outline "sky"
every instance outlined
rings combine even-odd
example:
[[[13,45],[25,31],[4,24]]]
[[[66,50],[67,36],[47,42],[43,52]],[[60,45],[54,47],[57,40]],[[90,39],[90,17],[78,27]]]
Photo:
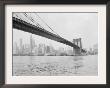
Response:
[[[36,22],[39,23],[44,28],[49,31],[53,33],[57,33],[58,34],[62,37],[72,42],[72,40],[78,38],[82,38],[82,44],[83,48],[89,49],[91,47],[95,44],[98,44],[98,14],[96,13],[37,13],[37,15],[34,13],[28,13],[28,15],[32,17],[34,20],[36,24]],[[13,43],[16,42],[19,44],[19,39],[22,38],[23,38],[23,43],[29,43],[30,36],[31,34],[29,33],[14,29],[13,30]],[[41,43],[50,44],[56,47],[62,46],[66,46],[65,45],[52,40],[50,40],[46,38],[40,37],[42,36],[34,35],[33,33],[32,37],[36,40],[36,43]],[[20,17],[27,21],[25,18],[23,18],[22,12],[20,16],[19,14],[21,13],[17,13]],[[47,24],[56,32],[51,31],[47,25],[45,24]],[[28,22],[33,24],[35,23],[29,22],[29,20],[28,18]]]

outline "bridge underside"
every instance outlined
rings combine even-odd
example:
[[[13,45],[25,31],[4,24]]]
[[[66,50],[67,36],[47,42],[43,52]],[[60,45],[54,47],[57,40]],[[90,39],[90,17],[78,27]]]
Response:
[[[49,39],[54,40],[61,43],[68,45],[74,48],[75,49],[75,53],[79,54],[77,53],[80,53],[78,51],[79,49],[81,53],[82,52],[84,52],[86,51],[82,49],[80,50],[80,48],[78,46],[71,42],[57,35],[45,30],[45,29],[35,26],[24,21],[13,17],[13,27],[19,30],[20,30],[34,34],[39,35],[43,37],[45,37]]]

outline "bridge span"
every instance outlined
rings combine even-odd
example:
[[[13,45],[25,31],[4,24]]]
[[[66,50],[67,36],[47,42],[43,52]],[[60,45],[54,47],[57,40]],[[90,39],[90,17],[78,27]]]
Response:
[[[81,55],[79,54],[84,53],[87,52],[83,49],[81,48],[83,47],[80,47],[73,42],[71,42],[65,39],[60,36],[55,34],[48,31],[43,28],[33,25],[29,23],[27,23],[27,22],[17,18],[14,17],[12,18],[13,22],[13,28],[17,28],[16,29],[31,33],[37,35],[50,39],[56,41],[70,46],[73,47],[74,53],[74,55]]]

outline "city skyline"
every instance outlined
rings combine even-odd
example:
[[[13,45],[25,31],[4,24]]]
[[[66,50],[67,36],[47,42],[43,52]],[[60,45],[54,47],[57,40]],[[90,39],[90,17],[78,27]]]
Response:
[[[21,43],[17,44],[16,41],[13,45],[13,55],[31,55],[29,54],[34,55],[46,55],[47,54],[54,55],[58,54],[56,55],[60,55],[60,53],[66,53],[64,54],[69,53],[68,56],[69,54],[72,55],[73,53],[73,48],[68,47],[70,46],[61,47],[61,46],[57,48],[53,47],[53,45],[52,44],[48,44],[48,45],[44,43],[36,43],[33,37],[32,36],[31,34],[30,39],[30,43],[26,44],[28,43],[24,43],[23,45],[23,39],[19,39],[19,42]],[[68,52],[69,51],[71,52]]]
[[[67,46],[63,47],[65,46],[60,46],[57,48],[55,48],[52,44],[48,44],[48,45],[43,42],[43,43],[36,42],[34,38],[32,36],[31,34],[29,43],[24,43],[23,45],[23,39],[19,39],[19,43],[20,41],[19,45],[17,42],[14,42],[13,47],[13,55],[19,56],[20,54],[20,56],[25,55],[30,55],[45,56],[67,56],[74,55],[74,48],[70,47],[71,46]],[[94,45],[87,51],[86,50],[86,54],[82,54],[82,55],[93,54],[91,55],[98,54],[98,45],[96,44]]]

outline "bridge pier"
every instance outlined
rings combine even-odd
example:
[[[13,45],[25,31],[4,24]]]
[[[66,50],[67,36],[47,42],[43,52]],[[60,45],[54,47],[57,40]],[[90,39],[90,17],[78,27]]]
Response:
[[[76,56],[80,56],[81,54],[81,49],[77,49],[73,48],[73,55]]]
[[[82,51],[81,53],[82,47],[82,45],[81,38],[77,38],[79,39],[73,39],[73,43],[78,46],[80,47],[78,48],[73,48],[73,55],[77,56],[80,55],[81,55]]]

